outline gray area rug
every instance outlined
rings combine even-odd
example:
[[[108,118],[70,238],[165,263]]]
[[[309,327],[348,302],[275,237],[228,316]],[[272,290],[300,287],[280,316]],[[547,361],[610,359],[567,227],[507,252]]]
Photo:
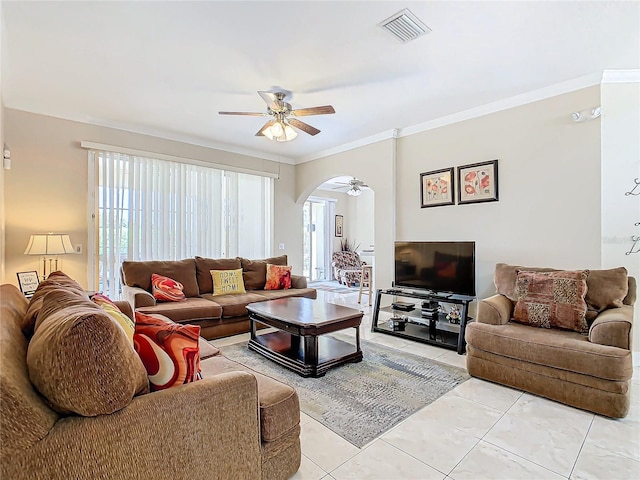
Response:
[[[222,353],[229,358],[257,371],[290,385],[296,389],[300,398],[301,410],[356,446],[362,447],[409,416],[438,398],[469,378],[465,370],[422,357],[386,347],[367,341],[360,341],[364,357],[361,362],[346,364],[329,370],[323,378],[304,378],[248,349],[246,342],[220,348]]]

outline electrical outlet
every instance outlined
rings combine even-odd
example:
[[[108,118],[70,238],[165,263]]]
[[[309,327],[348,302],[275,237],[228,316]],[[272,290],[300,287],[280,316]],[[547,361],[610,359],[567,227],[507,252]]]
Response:
[[[82,254],[83,252],[82,244],[78,244],[74,245],[75,254]]]
[[[279,243],[279,250],[285,250],[285,244],[283,243]]]

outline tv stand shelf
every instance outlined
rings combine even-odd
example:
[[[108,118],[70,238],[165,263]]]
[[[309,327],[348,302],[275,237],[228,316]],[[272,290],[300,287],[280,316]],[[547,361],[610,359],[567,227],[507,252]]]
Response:
[[[394,288],[390,289],[377,289],[375,298],[371,331],[383,333],[424,343],[431,344],[454,350],[459,354],[464,354],[466,347],[464,336],[466,324],[468,320],[468,306],[476,297],[420,291],[413,291]],[[461,305],[459,323],[452,323],[446,319],[446,313],[439,311],[436,318],[428,318],[422,315],[422,301],[432,302],[432,306],[444,304]],[[387,322],[394,319],[399,319],[404,325],[404,330],[396,330]],[[409,310],[402,303],[408,303],[406,299],[419,299],[415,304],[415,308]],[[382,307],[383,298],[388,303]],[[394,304],[398,306],[394,309]]]

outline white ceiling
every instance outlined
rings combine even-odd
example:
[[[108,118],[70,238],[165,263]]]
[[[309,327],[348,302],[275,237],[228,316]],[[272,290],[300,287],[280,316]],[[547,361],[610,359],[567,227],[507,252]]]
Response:
[[[288,161],[295,163],[393,129],[401,129],[576,78],[600,75],[604,69],[640,69],[640,5],[638,1],[469,2],[447,1],[332,1],[70,2],[2,2],[2,97],[6,107],[130,130]],[[284,144],[253,136],[266,120],[262,117],[218,116],[218,110],[265,112],[266,106],[256,91],[277,89],[293,92],[288,101],[296,108],[332,104],[337,114],[303,118],[323,132],[312,138],[301,131],[296,140]],[[407,7],[432,29],[431,33],[404,45],[376,24]]]

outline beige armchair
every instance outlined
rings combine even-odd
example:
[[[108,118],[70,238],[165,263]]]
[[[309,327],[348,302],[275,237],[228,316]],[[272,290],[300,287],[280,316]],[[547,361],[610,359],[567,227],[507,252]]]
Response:
[[[627,277],[625,269],[592,270],[586,280],[587,286],[586,302],[589,307],[586,315],[591,321],[587,333],[555,328],[541,328],[513,321],[516,302],[513,283],[518,270],[550,271],[554,270],[497,264],[495,278],[498,294],[479,302],[476,321],[467,324],[465,336],[467,343],[467,370],[473,376],[509,386],[599,414],[619,418],[627,415],[630,402],[629,386],[633,370],[631,348],[633,308],[636,298],[636,283],[634,277]],[[602,303],[606,297],[617,297],[620,306],[603,308],[600,312],[593,308],[598,302]]]

